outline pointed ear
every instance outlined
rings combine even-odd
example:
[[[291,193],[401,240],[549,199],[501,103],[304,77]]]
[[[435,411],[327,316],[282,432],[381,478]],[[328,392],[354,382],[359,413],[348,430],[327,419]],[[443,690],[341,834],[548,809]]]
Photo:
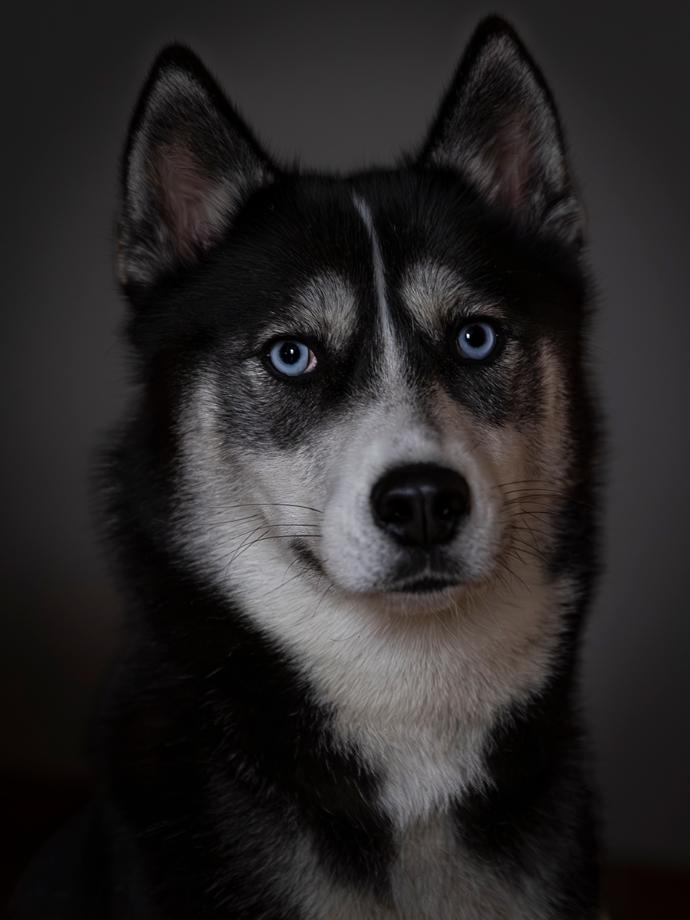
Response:
[[[493,17],[481,23],[470,43],[420,154],[420,165],[451,169],[462,173],[488,201],[504,210],[516,221],[579,248],[582,242],[583,213],[575,193],[568,166],[561,127],[553,100],[541,74],[512,28],[503,20]]]
[[[186,48],[173,46],[163,51],[154,65],[135,112],[123,160],[122,195],[118,244],[118,275],[123,286],[148,286],[183,263],[192,263],[221,237],[240,208],[254,190],[272,180],[273,168],[251,134],[197,58]]]

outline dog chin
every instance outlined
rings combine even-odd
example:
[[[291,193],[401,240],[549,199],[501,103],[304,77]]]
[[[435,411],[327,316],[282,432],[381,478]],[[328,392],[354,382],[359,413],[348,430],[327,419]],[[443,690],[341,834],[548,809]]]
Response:
[[[402,616],[409,615],[413,616],[437,613],[454,607],[460,603],[468,588],[466,583],[456,583],[451,584],[447,583],[435,585],[417,586],[413,589],[406,589],[399,587],[380,591],[370,595],[373,604],[388,613]]]

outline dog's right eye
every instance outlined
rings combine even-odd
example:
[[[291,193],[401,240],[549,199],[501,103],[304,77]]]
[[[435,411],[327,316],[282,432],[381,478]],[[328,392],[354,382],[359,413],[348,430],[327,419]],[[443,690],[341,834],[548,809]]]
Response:
[[[488,320],[478,319],[463,323],[457,334],[457,345],[459,353],[464,360],[470,362],[484,362],[496,352],[499,341],[498,333],[494,323]]]
[[[315,369],[317,362],[314,352],[304,343],[296,340],[282,339],[273,343],[268,352],[267,358],[273,370],[284,376],[295,377],[310,373]]]

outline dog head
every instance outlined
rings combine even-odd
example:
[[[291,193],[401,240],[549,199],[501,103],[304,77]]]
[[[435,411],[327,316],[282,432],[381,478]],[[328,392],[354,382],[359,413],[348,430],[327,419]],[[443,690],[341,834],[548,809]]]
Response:
[[[569,172],[558,116],[540,73],[508,25],[492,19],[477,30],[421,150],[400,168],[335,177],[290,172],[271,161],[193,54],[177,47],[161,54],[137,108],[124,160],[118,256],[119,277],[132,305],[130,332],[139,360],[156,477],[167,482],[157,517],[173,550],[230,590],[251,575],[256,583],[318,578],[338,592],[413,611],[430,609],[515,571],[525,559],[547,579],[563,562],[562,524],[586,465],[582,347],[589,289],[582,266],[582,214]]]

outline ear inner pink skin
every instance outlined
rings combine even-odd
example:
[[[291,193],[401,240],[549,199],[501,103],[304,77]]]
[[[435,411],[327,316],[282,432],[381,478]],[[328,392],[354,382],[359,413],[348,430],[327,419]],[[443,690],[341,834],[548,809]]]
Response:
[[[214,201],[220,205],[220,197],[216,182],[203,168],[188,148],[180,145],[165,145],[156,147],[151,164],[152,177],[163,203],[170,234],[176,251],[183,260],[191,260],[197,251],[208,248],[213,240],[213,212],[220,208],[213,208]]]

